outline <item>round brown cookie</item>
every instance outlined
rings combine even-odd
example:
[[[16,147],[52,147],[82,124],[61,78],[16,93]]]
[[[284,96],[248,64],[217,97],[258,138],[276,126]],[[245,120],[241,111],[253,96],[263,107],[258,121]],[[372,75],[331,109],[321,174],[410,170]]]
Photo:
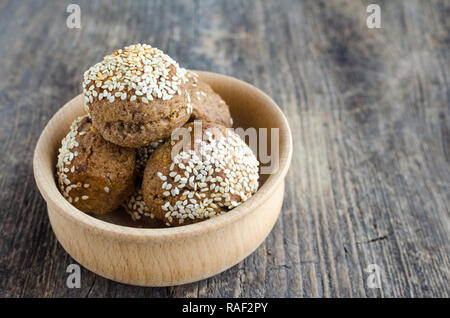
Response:
[[[199,120],[204,120],[220,124],[226,127],[232,127],[233,121],[230,112],[229,107],[223,99],[218,94],[214,92],[210,85],[205,82],[200,80],[195,72],[187,71],[186,76],[188,80],[187,86],[191,105],[192,105],[193,111],[190,118],[191,121],[198,119]]]
[[[87,115],[79,118],[72,123],[69,133],[62,140],[57,163],[57,173],[59,188],[64,197],[77,208],[84,212],[96,214],[105,214],[113,211],[121,205],[134,190],[135,182],[135,150],[131,148],[124,148],[104,140],[100,134],[93,127]]]
[[[93,66],[84,73],[83,90],[86,110],[90,113],[94,125],[106,140],[125,147],[137,147],[146,146],[151,142],[169,137],[173,129],[182,126],[189,118],[192,111],[186,87],[185,71],[175,61],[158,49],[145,44],[136,44],[115,51]]]
[[[185,125],[185,137],[180,144],[173,141],[169,141],[157,148],[150,158],[145,169],[142,190],[144,199],[148,207],[157,218],[164,221],[166,225],[173,226],[198,222],[225,212],[239,205],[252,196],[258,190],[258,173],[259,163],[251,150],[239,136],[223,126],[213,123],[196,121]],[[190,147],[180,148],[181,144],[190,145]]]

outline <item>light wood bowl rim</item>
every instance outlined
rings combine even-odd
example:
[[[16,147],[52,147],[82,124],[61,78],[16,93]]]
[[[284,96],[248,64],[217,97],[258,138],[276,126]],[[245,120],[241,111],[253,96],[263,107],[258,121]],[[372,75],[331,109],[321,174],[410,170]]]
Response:
[[[54,171],[50,174],[43,169],[43,164],[39,158],[39,154],[46,145],[46,136],[49,132],[49,126],[59,118],[67,109],[67,105],[81,96],[78,95],[63,106],[53,115],[42,132],[36,145],[33,161],[33,169],[36,182],[39,189],[46,202],[54,206],[58,212],[80,225],[101,235],[116,239],[158,243],[167,240],[173,240],[200,235],[212,231],[216,231],[238,221],[246,215],[251,213],[268,200],[275,189],[283,182],[289,168],[292,156],[292,136],[288,121],[277,104],[267,95],[259,89],[246,82],[229,76],[216,73],[194,70],[206,81],[211,78],[222,81],[228,81],[236,85],[240,85],[261,95],[266,102],[266,106],[273,111],[274,120],[280,122],[280,142],[279,167],[277,171],[269,176],[265,182],[252,197],[229,213],[197,223],[178,227],[162,228],[134,228],[111,223],[97,219],[79,210],[69,203],[60,193],[55,182]],[[52,187],[46,187],[44,180],[49,178],[53,179]]]

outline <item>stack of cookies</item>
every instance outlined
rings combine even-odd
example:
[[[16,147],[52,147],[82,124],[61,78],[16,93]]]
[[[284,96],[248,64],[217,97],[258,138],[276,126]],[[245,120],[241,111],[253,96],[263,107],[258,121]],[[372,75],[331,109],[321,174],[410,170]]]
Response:
[[[57,163],[57,175],[60,191],[68,201],[81,211],[99,215],[115,211],[122,207],[135,222],[149,222],[154,218],[161,220],[169,227],[193,223],[225,213],[244,202],[258,190],[259,164],[250,148],[229,128],[233,125],[228,105],[208,84],[200,80],[197,74],[180,67],[178,63],[158,49],[145,44],[136,44],[117,50],[84,72],[83,92],[86,114],[73,122],[68,133],[61,143]]]

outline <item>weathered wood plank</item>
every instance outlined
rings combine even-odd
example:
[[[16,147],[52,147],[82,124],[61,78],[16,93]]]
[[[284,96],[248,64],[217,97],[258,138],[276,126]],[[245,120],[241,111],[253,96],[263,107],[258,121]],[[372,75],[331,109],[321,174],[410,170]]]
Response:
[[[382,29],[372,30],[365,26],[367,0],[312,1],[177,0],[173,1],[80,1],[83,27],[79,30],[66,28],[66,3],[47,1],[4,1],[0,2],[0,138],[0,216],[0,295],[10,297],[30,296],[131,297],[404,297],[450,296],[450,96],[449,92],[450,4],[444,0],[377,1],[382,8]],[[80,91],[80,80],[86,68],[114,49],[134,42],[147,42],[164,50],[186,67],[225,73],[252,83],[272,96],[288,117],[294,136],[294,158],[286,182],[286,197],[280,218],[266,241],[247,259],[224,273],[200,282],[169,288],[142,288],[118,284],[82,270],[82,289],[68,289],[65,284],[67,265],[74,262],[56,241],[47,218],[45,204],[34,183],[31,162],[34,146],[43,127],[57,109]],[[368,289],[366,268],[370,263],[382,267],[382,289]]]

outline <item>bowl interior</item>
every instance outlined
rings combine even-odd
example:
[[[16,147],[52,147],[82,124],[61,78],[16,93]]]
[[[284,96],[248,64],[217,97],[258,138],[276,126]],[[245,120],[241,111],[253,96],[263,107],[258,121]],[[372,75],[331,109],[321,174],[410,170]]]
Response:
[[[291,134],[286,119],[276,104],[264,93],[252,86],[242,81],[226,76],[213,73],[197,71],[201,78],[209,83],[212,87],[229,105],[234,123],[233,128],[241,127],[245,130],[252,127],[258,132],[260,128],[267,128],[267,138],[258,138],[259,146],[266,146],[262,154],[271,155],[272,137],[271,128],[278,128],[278,156],[272,156],[271,161],[261,166],[271,165],[278,167],[270,174],[260,174],[260,187],[257,193],[245,203],[224,215],[192,225],[187,225],[179,228],[192,227],[226,217],[240,209],[242,213],[251,206],[251,202],[262,198],[262,188],[270,192],[270,188],[278,185],[284,177],[287,171],[291,157]],[[35,176],[40,190],[47,202],[51,200],[65,209],[73,210],[72,216],[79,217],[86,220],[86,214],[78,210],[68,203],[58,191],[55,176],[56,159],[61,140],[67,133],[70,125],[74,119],[85,114],[82,96],[78,96],[62,107],[49,122],[39,140],[35,151],[34,166]],[[140,225],[132,221],[130,217],[122,210],[119,210],[104,216],[95,216],[96,219],[124,227],[166,228],[163,223],[155,220],[154,224]],[[261,163],[260,150],[256,153]]]

